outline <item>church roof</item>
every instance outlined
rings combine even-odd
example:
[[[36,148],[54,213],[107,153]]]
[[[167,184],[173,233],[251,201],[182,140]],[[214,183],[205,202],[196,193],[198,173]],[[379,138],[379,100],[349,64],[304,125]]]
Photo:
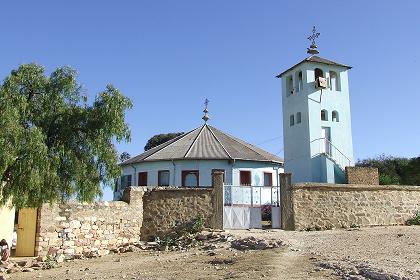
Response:
[[[227,134],[207,124],[192,130],[147,151],[128,160],[121,163],[122,166],[136,163],[152,161],[175,160],[204,159],[239,160],[256,161],[278,163],[283,163],[282,159],[259,148]]]
[[[335,62],[318,56],[313,55],[306,58],[300,62],[284,71],[275,77],[279,78],[284,74],[290,70],[294,68],[303,63],[308,62],[312,62],[330,65],[344,67],[348,69],[351,69],[352,67],[347,65]]]

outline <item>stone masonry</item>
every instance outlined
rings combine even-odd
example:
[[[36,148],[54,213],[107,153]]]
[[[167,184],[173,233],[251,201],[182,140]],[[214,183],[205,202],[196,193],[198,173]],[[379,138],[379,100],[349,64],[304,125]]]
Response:
[[[203,217],[206,226],[221,229],[223,222],[222,218],[223,206],[223,172],[214,172],[213,177],[213,186],[206,188],[159,188],[131,187],[124,190],[123,201],[102,202],[89,204],[72,202],[64,204],[44,204],[38,211],[36,242],[35,252],[37,256],[74,257],[80,256],[107,255],[109,251],[125,245],[167,234],[178,226],[182,226],[192,221],[198,217]]]
[[[142,223],[142,202],[143,190],[128,189],[129,196],[131,203],[120,201],[101,202],[91,204],[83,203],[51,204],[46,204],[38,210],[38,215],[35,252],[37,256],[56,255],[94,255],[92,254],[103,255],[108,254],[110,250],[122,245],[136,242],[140,240],[140,230]]]
[[[349,166],[345,168],[346,178],[346,180],[348,184],[354,184],[375,185],[379,185],[379,176],[378,169],[373,167],[356,167],[352,166],[352,167]]]
[[[283,229],[292,230],[318,230],[336,228],[345,228],[361,226],[392,225],[401,225],[414,216],[420,209],[420,187],[416,186],[393,186],[371,185],[309,183],[290,185],[290,179],[285,178],[281,181],[287,183],[282,186],[282,205],[286,206],[286,211],[282,209],[282,225]],[[290,174],[281,174],[281,176],[290,177]]]

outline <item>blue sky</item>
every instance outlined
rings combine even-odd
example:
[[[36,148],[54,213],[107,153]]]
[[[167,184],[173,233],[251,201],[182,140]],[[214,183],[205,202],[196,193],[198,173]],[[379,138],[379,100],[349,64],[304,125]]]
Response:
[[[110,82],[134,101],[134,107],[126,116],[132,131],[132,143],[118,145],[120,151],[127,151],[133,155],[141,153],[148,138],[158,133],[188,131],[202,124],[203,101],[206,97],[210,99],[210,123],[222,130],[276,154],[283,156],[281,96],[280,80],[273,77],[306,57],[307,37],[314,24],[321,33],[318,43],[320,56],[353,66],[349,73],[354,150],[356,159],[376,156],[383,153],[391,155],[412,157],[420,154],[420,25],[420,1],[317,1],[264,1],[88,1],[75,0],[71,1],[8,1],[1,4],[0,78],[4,78],[12,69],[23,63],[36,62],[45,66],[48,72],[59,66],[68,65],[78,70],[79,80],[92,98]]]

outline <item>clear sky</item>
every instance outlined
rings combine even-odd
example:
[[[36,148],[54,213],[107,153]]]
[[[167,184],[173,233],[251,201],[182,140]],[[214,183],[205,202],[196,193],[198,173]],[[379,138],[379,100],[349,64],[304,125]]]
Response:
[[[24,63],[35,62],[45,66],[48,72],[59,66],[68,65],[78,70],[79,80],[92,98],[110,82],[133,100],[134,107],[126,116],[133,134],[131,143],[118,145],[120,152],[127,151],[132,155],[141,153],[146,142],[153,134],[190,130],[201,125],[204,98],[209,98],[210,124],[224,131],[283,157],[281,93],[280,80],[273,77],[306,57],[307,38],[314,24],[321,33],[318,43],[320,56],[353,66],[349,75],[354,151],[356,160],[383,154],[412,157],[420,154],[420,1],[220,1],[182,1],[92,1],[29,1],[4,1],[1,6],[0,27],[0,75],[2,79],[13,69]]]

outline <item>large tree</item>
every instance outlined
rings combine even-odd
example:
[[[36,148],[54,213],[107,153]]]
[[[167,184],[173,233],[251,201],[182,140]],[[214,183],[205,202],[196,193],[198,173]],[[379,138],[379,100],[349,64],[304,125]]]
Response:
[[[159,134],[155,135],[148,140],[144,148],[145,152],[146,151],[159,145],[175,138],[183,134],[183,132],[174,132],[176,133]]]
[[[102,194],[100,184],[107,185],[121,173],[117,164],[118,157],[114,142],[130,141],[130,132],[125,120],[125,111],[132,106],[132,102],[111,85],[107,85],[105,90],[97,95],[93,103],[88,103],[85,92],[77,81],[76,73],[73,69],[66,67],[58,68],[47,77],[43,67],[35,64],[26,64],[13,71],[0,85],[0,183],[1,199],[0,204],[4,204],[10,197],[15,207],[35,207],[47,202],[63,201],[74,197],[81,201],[91,201]]]

